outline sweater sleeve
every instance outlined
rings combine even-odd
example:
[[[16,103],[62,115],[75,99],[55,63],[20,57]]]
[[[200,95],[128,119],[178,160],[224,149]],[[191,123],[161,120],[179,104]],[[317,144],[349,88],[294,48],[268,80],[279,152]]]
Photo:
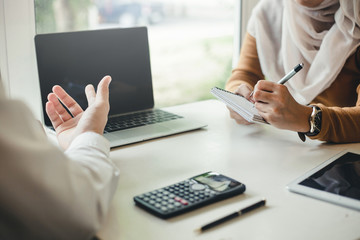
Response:
[[[338,80],[327,90],[321,95],[316,98],[313,105],[316,105],[322,109],[322,117],[321,130],[318,135],[311,137],[311,139],[316,139],[328,142],[341,143],[360,142],[360,126],[359,122],[360,118],[360,98],[359,94],[360,90],[360,48],[360,46],[352,56],[350,56],[342,71],[339,75]],[[340,101],[342,99],[349,99],[345,104]],[[349,92],[349,96],[344,97],[344,91]],[[352,105],[351,102],[355,102]]]
[[[322,111],[322,117],[321,130],[319,134],[309,138],[330,142],[339,143],[360,142],[360,126],[359,122],[360,118],[360,98],[359,94],[360,88],[360,84],[356,90],[358,97],[357,101],[355,106],[351,107],[327,107],[322,104],[313,104],[320,107]]]
[[[241,49],[238,66],[232,71],[232,74],[227,82],[226,87],[227,90],[233,92],[239,87],[239,85],[244,83],[249,85],[252,89],[258,80],[264,79],[264,74],[262,73],[259,59],[256,47],[256,39],[248,33],[247,33],[244,39],[244,41]]]

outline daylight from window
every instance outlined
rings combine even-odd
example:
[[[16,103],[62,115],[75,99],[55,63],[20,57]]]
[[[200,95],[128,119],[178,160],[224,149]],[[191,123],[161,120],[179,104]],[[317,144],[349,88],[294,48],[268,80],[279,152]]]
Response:
[[[235,1],[231,0],[135,0],[131,1],[123,0],[35,0],[36,28],[37,33],[45,33],[123,27],[146,26],[148,27],[154,94],[156,107],[163,107],[212,98],[210,88],[214,86],[223,87],[231,72],[233,48]]]

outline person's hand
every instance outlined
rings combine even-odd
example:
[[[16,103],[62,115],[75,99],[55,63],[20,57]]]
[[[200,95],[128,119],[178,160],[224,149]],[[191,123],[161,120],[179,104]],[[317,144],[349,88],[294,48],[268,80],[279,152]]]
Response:
[[[252,90],[249,85],[245,84],[241,84],[234,93],[236,94],[244,97],[250,101],[252,101],[250,95],[252,91]],[[226,108],[228,108],[230,113],[230,117],[235,120],[238,124],[248,125],[253,124],[246,120],[233,110],[229,107]]]
[[[93,85],[87,85],[85,91],[88,103],[88,108],[84,111],[74,99],[66,93],[64,89],[57,85],[53,87],[52,92],[48,96],[48,101],[46,104],[46,112],[49,117],[56,132],[59,143],[62,148],[66,149],[75,138],[82,133],[87,132],[94,132],[102,135],[107,122],[108,114],[110,108],[109,103],[109,85],[111,81],[111,76],[106,76],[99,82],[96,94]],[[63,105],[69,110],[72,116],[67,112]],[[60,101],[64,104],[62,105],[59,101]]]
[[[312,111],[312,108],[299,104],[291,95],[286,86],[273,82],[264,80],[260,80],[255,86],[253,96],[255,102],[255,106],[261,116],[269,123],[277,128],[290,130],[300,132],[305,132],[309,131],[310,127],[309,122],[309,117]]]

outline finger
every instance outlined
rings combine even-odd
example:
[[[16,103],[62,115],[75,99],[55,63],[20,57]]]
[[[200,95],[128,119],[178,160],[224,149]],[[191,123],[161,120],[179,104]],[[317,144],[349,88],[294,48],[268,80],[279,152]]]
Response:
[[[277,84],[277,83],[265,80],[259,80],[257,84],[255,86],[255,91],[261,90],[262,91],[273,92],[279,84]]]
[[[99,101],[103,101],[108,102],[109,100],[109,85],[112,79],[110,76],[105,76],[99,83],[97,89],[96,100]]]
[[[235,120],[238,124],[248,125],[251,124],[251,123],[247,121],[237,113],[231,109],[231,108],[227,106],[227,109],[228,107],[230,113],[230,117]]]
[[[48,96],[48,101],[51,102],[54,109],[59,116],[63,121],[66,121],[72,118],[72,117],[67,111],[64,107],[59,101],[59,100],[55,94],[54,93],[50,93]]]
[[[86,86],[85,90],[86,98],[87,96],[88,106],[89,106],[93,104],[95,102],[96,96],[95,90],[93,85],[90,84]]]
[[[261,101],[255,103],[255,107],[258,111],[259,113],[263,114],[267,113],[272,112],[272,110],[270,104],[263,102],[259,102]]]
[[[68,109],[74,117],[83,112],[83,110],[77,102],[70,96],[69,96],[63,88],[57,85],[53,87],[53,91],[59,99]]]
[[[56,130],[57,127],[63,123],[63,122],[59,115],[58,115],[52,102],[47,102],[46,105],[46,112],[50,120],[51,121],[54,128]]]
[[[245,84],[242,84],[236,89],[235,94],[240,95],[248,99],[249,98],[252,91],[253,90],[249,85]]]
[[[274,97],[276,97],[274,93],[260,90],[256,90],[253,95],[253,99],[257,102],[267,103],[274,102]]]

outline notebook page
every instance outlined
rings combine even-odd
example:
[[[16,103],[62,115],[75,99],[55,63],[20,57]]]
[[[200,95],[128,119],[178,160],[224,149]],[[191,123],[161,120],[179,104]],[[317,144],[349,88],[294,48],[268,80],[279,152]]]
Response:
[[[215,87],[211,89],[211,93],[220,100],[240,115],[246,120],[250,122],[257,123],[266,123],[266,122],[259,114],[253,103],[252,103],[243,97],[227,91],[216,87]]]

